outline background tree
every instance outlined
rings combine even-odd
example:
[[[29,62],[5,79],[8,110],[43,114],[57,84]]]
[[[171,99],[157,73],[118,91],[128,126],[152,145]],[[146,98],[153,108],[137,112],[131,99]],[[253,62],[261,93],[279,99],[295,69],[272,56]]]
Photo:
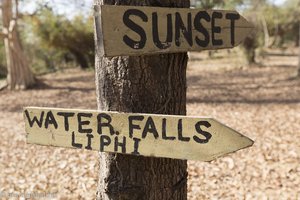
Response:
[[[300,2],[297,0],[287,0],[285,4],[282,8],[282,10],[281,15],[286,17],[282,17],[280,22],[282,26],[284,31],[283,38],[282,37],[283,42],[282,43],[287,40],[288,41],[293,41],[296,47],[297,45],[298,47],[299,37],[300,37],[299,34],[300,14]]]
[[[2,32],[1,36],[2,36],[4,40],[6,60],[7,62],[7,85],[9,89],[25,89],[33,85],[35,81],[34,77],[29,67],[28,61],[23,51],[21,43],[18,32],[17,20],[18,18],[18,1],[6,0],[2,0],[1,6],[2,16]]]
[[[244,0],[234,2],[238,5],[243,5],[245,9],[243,13],[246,18],[255,26],[255,31],[252,32],[242,43],[242,47],[245,53],[246,59],[248,63],[250,65],[256,62],[256,50],[260,45],[261,47],[260,39],[262,35],[262,31],[265,35],[265,37],[263,38],[269,38],[269,33],[267,28],[265,27],[266,25],[265,19],[263,14],[262,14],[266,4],[268,4],[266,0]],[[269,40],[267,39],[266,40],[265,42]],[[262,21],[263,19],[263,23],[261,23]]]
[[[185,115],[186,111],[186,70],[188,57],[186,53],[166,54],[147,56],[128,56],[108,58],[102,57],[99,50],[96,45],[96,78],[98,101],[98,109],[103,110],[109,110],[125,112],[155,113]],[[144,200],[163,199],[182,200],[187,199],[187,162],[183,160],[137,156],[131,156],[119,154],[114,154],[100,153],[100,165],[98,194],[98,198],[104,200],[116,199],[129,200]],[[143,6],[147,5],[151,6],[174,7],[189,7],[189,0],[165,0],[161,1],[151,0],[126,0],[122,1],[110,0],[94,0],[95,4],[100,5],[101,3],[114,5],[117,4]],[[99,17],[95,18],[96,29],[99,28]],[[96,44],[100,44],[99,39],[100,35],[96,35]]]
[[[299,39],[298,48],[298,71],[297,76],[300,77],[300,37],[297,39]],[[300,34],[300,22],[299,24],[299,36]]]
[[[7,75],[7,71],[5,58],[5,50],[3,40],[0,40],[0,80],[2,79],[6,79]],[[1,89],[1,85],[0,87]],[[5,84],[6,86],[6,83]]]
[[[41,9],[36,15],[32,16],[33,25],[32,27],[36,36],[40,38],[41,43],[49,49],[54,49],[59,50],[65,52],[70,52],[82,69],[85,69],[94,64],[94,44],[92,22],[92,17],[85,17],[81,15],[77,15],[70,19],[69,19],[64,16],[56,14],[51,9],[47,8],[45,9]]]
[[[217,6],[224,6],[225,2],[224,0],[196,0],[195,2],[195,6],[199,8],[207,9],[211,9],[216,7]]]

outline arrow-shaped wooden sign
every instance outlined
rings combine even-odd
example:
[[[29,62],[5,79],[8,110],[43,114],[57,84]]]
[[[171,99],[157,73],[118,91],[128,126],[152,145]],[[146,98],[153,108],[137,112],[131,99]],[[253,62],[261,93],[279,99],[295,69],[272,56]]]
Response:
[[[235,11],[215,10],[206,10],[179,8],[169,8],[155,7],[103,5],[94,7],[96,11],[95,15],[98,41],[103,44],[98,44],[103,55],[104,56],[137,55],[160,53],[166,53],[192,51],[197,51],[215,49],[231,48],[241,43],[254,29],[253,25]]]
[[[124,113],[82,110],[28,107],[24,109],[24,117],[28,143],[52,146],[76,148],[116,153],[181,159],[192,160],[209,161],[226,154],[251,146],[253,141],[230,128],[211,118],[164,115]]]

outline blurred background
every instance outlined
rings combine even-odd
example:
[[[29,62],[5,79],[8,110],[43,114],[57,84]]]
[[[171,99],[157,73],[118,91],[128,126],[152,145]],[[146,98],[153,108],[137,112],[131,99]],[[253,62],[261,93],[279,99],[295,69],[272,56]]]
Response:
[[[207,9],[235,9],[256,26],[256,32],[251,35],[238,47],[232,49],[189,53],[189,60],[187,74],[188,87],[187,102],[188,115],[208,116],[216,118],[256,141],[253,147],[208,163],[189,161],[189,180],[188,185],[189,199],[300,199],[300,50],[299,46],[300,36],[300,0],[191,0],[191,7]],[[92,0],[71,0],[67,1],[49,0],[1,0],[0,33],[0,187],[0,200],[1,193],[13,192],[19,194],[26,192],[54,193],[54,199],[94,199],[96,194],[98,165],[98,152],[80,151],[31,145],[27,146],[22,117],[22,106],[38,106],[93,109],[97,109],[94,78],[94,40]],[[6,45],[10,40],[13,45]]]
[[[11,18],[17,18],[18,23],[17,30],[25,53],[31,69],[35,75],[51,72],[65,68],[79,67],[85,69],[94,67],[94,53],[92,5],[92,0],[87,0],[83,1],[75,0],[66,2],[55,0],[41,0],[37,1],[25,0],[19,0],[17,9],[14,2],[9,9],[13,12]],[[226,1],[222,0],[191,0],[191,7],[210,9],[233,9],[237,10],[241,13],[250,21],[256,25],[257,31],[252,37],[248,37],[240,48],[244,51],[243,55],[249,64],[255,63],[259,63],[259,59],[269,55],[275,53],[273,51],[284,54],[281,56],[288,56],[287,49],[291,49],[295,48],[299,45],[300,8],[298,0],[256,0],[252,1],[248,0],[230,0]],[[7,75],[4,39],[0,42],[0,76],[3,80]],[[2,29],[10,25],[3,22],[6,20],[1,20]],[[208,56],[213,57],[214,51],[210,51]],[[296,49],[294,54],[297,54]]]

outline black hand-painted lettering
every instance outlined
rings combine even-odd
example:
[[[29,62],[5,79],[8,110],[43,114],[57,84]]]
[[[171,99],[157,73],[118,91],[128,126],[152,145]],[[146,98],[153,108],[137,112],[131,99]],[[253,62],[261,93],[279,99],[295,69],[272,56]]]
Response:
[[[92,133],[93,130],[90,128],[83,128],[83,126],[88,125],[90,124],[90,120],[85,120],[81,119],[84,117],[86,118],[90,118],[92,117],[92,113],[79,113],[77,114],[78,124],[78,132],[83,133]]]
[[[223,45],[223,40],[221,39],[216,39],[215,34],[217,33],[221,33],[221,28],[220,26],[216,26],[216,19],[221,19],[223,16],[221,12],[215,12],[217,11],[213,12],[212,17],[212,42],[213,46],[219,46]]]
[[[175,15],[175,42],[176,46],[180,46],[181,44],[180,37],[182,32],[184,36],[189,45],[191,46],[193,45],[192,28],[192,24],[191,13],[188,13],[187,18],[187,27],[185,26],[181,16],[180,13],[176,12]]]
[[[82,148],[82,144],[76,143],[75,140],[75,134],[76,133],[72,132],[72,146],[76,148]]]
[[[115,140],[114,151],[117,152],[118,152],[118,147],[121,147],[121,151],[122,153],[126,153],[126,138],[124,135],[122,138],[122,142],[119,142],[119,137],[117,136],[116,135]]]
[[[207,47],[209,45],[210,39],[209,33],[207,29],[202,25],[201,21],[202,19],[208,22],[212,21],[211,20],[210,15],[206,12],[208,11],[201,11],[197,13],[194,20],[194,26],[196,30],[203,34],[204,38],[203,40],[201,39],[197,36],[195,38],[196,43],[200,46],[203,47]]]
[[[135,129],[140,130],[141,128],[139,125],[135,124],[133,124],[133,121],[142,121],[144,118],[144,116],[130,116],[128,117],[129,127],[129,137],[132,138],[133,138],[133,130]]]
[[[153,134],[155,139],[156,139],[160,136],[159,135],[154,122],[152,118],[153,117],[148,117],[147,121],[146,121],[144,129],[142,133],[142,138],[146,138],[148,133],[152,133]]]
[[[158,19],[157,12],[153,12],[155,13],[152,13],[152,27],[153,41],[156,46],[160,49],[165,49],[170,48],[173,37],[173,29],[172,16],[171,14],[167,14],[167,37],[165,42],[161,42],[159,37],[158,24]]]
[[[87,134],[86,137],[87,135],[87,147],[86,145],[85,149],[90,150],[92,150],[91,144],[92,138],[93,138],[95,137],[91,134]]]
[[[193,139],[198,143],[202,143],[200,144],[207,143],[208,143],[212,136],[209,132],[203,131],[201,128],[201,126],[203,126],[207,128],[211,127],[211,124],[207,121],[200,121],[196,123],[195,128],[197,132],[201,135],[205,137],[205,139],[202,139],[196,136],[193,136]]]
[[[240,19],[240,15],[237,13],[227,13],[226,15],[226,19],[230,20],[231,22],[231,45],[234,46],[235,46],[235,21]]]
[[[183,119],[179,119],[178,124],[178,139],[181,141],[187,142],[190,141],[190,137],[184,137],[183,135],[182,120]]]
[[[34,127],[33,126],[35,122],[41,129],[43,123],[44,113],[44,111],[42,111],[39,117],[39,120],[37,116],[33,116],[33,119],[31,119],[29,114],[28,110],[26,110],[24,111],[30,126],[30,127]]]
[[[139,146],[139,142],[140,144],[141,139],[136,138],[132,138],[134,141],[134,151],[130,154],[136,155],[140,155],[139,150],[138,152]]]
[[[107,146],[109,146],[111,144],[111,140],[109,136],[103,135],[101,135],[100,138],[100,151],[103,152],[104,151],[104,147]]]
[[[47,130],[50,124],[52,124],[56,130],[58,127],[58,125],[56,120],[52,112],[50,111],[48,111],[45,119],[45,127]]]
[[[126,11],[125,12],[123,16],[123,23],[129,28],[135,32],[141,37],[140,41],[136,41],[132,39],[126,35],[123,36],[123,41],[130,47],[134,49],[141,49],[145,46],[147,38],[146,34],[143,28],[130,19],[130,16],[133,15],[137,16],[141,18],[143,22],[147,22],[148,20],[148,19],[147,15],[143,12],[139,10],[135,9],[130,9]]]
[[[168,119],[164,118],[162,120],[162,139],[167,140],[174,140],[177,138],[173,136],[167,136],[166,129],[167,120]]]
[[[103,134],[103,130],[101,130],[105,127],[109,128],[109,132],[112,136],[113,135],[115,134],[113,126],[111,124],[112,119],[110,115],[104,113],[100,113],[99,115],[98,113],[97,119],[98,123],[97,130],[98,134],[101,135]],[[105,121],[107,122],[103,122],[103,119],[107,120]]]
[[[68,120],[69,118],[74,116],[75,114],[76,113],[68,112],[58,112],[57,115],[59,116],[63,116],[64,118],[64,123],[65,131],[69,131],[69,120]]]

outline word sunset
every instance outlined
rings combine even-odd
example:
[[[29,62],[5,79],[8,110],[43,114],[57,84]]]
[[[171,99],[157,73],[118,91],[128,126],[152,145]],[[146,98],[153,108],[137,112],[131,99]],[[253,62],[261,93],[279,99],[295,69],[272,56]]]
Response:
[[[39,108],[29,107],[24,109],[24,117],[27,136],[27,142],[36,144],[63,147],[67,147],[116,153],[149,156],[208,161],[220,156],[252,145],[253,141],[246,137],[210,118],[202,118],[179,116],[122,113],[93,111],[46,108]]]
[[[101,19],[96,17],[96,25],[102,29],[101,39],[103,43],[102,51],[105,56],[132,55],[175,52],[190,51],[197,51],[211,49],[231,48],[237,45],[253,31],[253,25],[246,21],[240,14],[235,11],[204,10],[194,9],[172,8],[150,7],[118,6],[103,5],[97,10],[101,9]],[[96,16],[100,15],[96,11]]]

